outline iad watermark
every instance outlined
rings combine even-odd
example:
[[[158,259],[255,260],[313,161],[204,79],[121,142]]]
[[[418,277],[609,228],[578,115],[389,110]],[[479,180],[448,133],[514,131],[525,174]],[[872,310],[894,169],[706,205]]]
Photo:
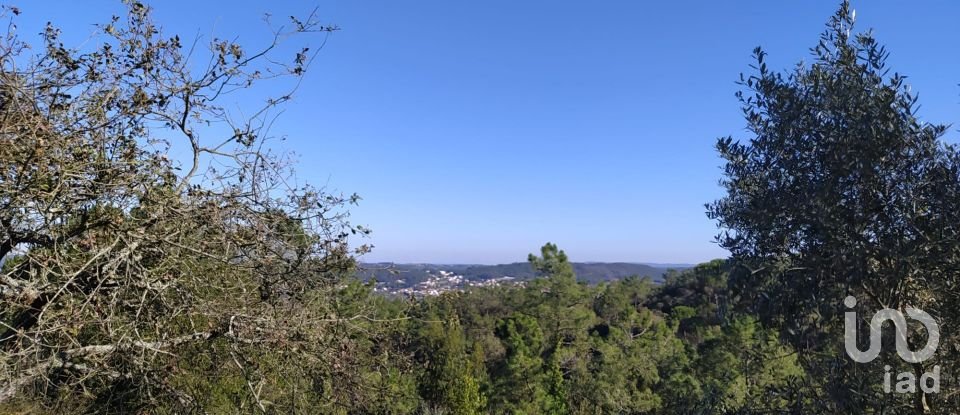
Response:
[[[870,322],[870,341],[868,349],[864,352],[857,347],[857,313],[853,311],[845,312],[845,327],[844,340],[846,352],[857,363],[867,363],[872,361],[879,355],[881,348],[881,333],[883,324],[887,321],[891,321],[895,327],[897,353],[906,363],[920,363],[932,357],[938,347],[940,338],[939,327],[935,320],[924,311],[911,307],[905,307],[906,314],[911,318],[923,324],[928,334],[927,345],[917,352],[910,350],[907,340],[908,327],[906,319],[900,311],[888,308],[883,309],[874,314]],[[932,372],[924,373],[920,376],[919,383],[914,373],[908,371],[897,374],[895,387],[891,385],[891,367],[886,365],[884,377],[884,391],[889,394],[892,390],[899,393],[915,393],[918,386],[924,393],[938,393],[940,389],[940,365],[933,366]],[[844,305],[852,310],[858,301],[852,295],[844,298]]]

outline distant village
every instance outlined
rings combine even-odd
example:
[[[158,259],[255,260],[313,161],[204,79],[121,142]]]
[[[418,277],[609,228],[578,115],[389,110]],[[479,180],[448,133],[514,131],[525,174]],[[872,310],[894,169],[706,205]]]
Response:
[[[393,281],[377,281],[375,292],[386,294],[420,297],[429,296],[436,296],[449,291],[458,291],[470,287],[486,287],[506,285],[523,285],[523,281],[518,281],[515,277],[506,276],[477,280],[468,280],[462,275],[450,271],[441,270],[434,272],[428,270],[426,279],[413,285],[408,285],[405,279],[397,279]]]

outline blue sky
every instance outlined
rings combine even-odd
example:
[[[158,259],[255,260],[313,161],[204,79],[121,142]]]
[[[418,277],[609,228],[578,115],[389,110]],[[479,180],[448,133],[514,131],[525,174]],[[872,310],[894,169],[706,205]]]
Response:
[[[727,255],[711,241],[718,230],[705,216],[703,204],[719,197],[720,162],[712,146],[719,136],[747,137],[734,95],[738,73],[749,71],[751,49],[759,44],[768,50],[771,67],[785,69],[806,58],[837,3],[829,1],[644,2],[630,1],[362,1],[152,1],[164,32],[238,39],[242,44],[261,44],[268,38],[261,15],[301,15],[317,5],[323,21],[343,29],[331,36],[294,100],[273,130],[288,137],[283,146],[300,154],[300,175],[304,180],[365,198],[353,212],[353,221],[374,228],[369,242],[377,247],[366,261],[466,263],[519,262],[545,242],[555,242],[577,261],[693,263]],[[960,107],[959,4],[947,1],[902,2],[854,1],[860,31],[871,27],[891,52],[891,68],[905,74],[920,98],[922,118],[929,121],[957,124]],[[62,26],[68,39],[83,39],[92,29],[90,25],[120,11],[119,1],[12,2],[21,8],[20,32],[36,33],[48,19]]]

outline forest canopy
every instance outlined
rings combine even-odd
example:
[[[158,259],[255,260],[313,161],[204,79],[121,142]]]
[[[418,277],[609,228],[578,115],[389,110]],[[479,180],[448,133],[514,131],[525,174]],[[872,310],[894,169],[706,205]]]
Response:
[[[126,1],[126,15],[106,19],[83,49],[67,48],[53,23],[32,46],[16,34],[17,7],[2,8],[10,29],[0,42],[0,412],[8,413],[651,414],[714,414],[957,413],[960,409],[957,323],[960,319],[960,151],[942,139],[948,127],[919,120],[917,100],[902,76],[886,67],[887,52],[869,32],[856,32],[853,9],[845,1],[829,20],[810,60],[782,73],[768,68],[764,49],[755,49],[753,71],[740,77],[738,98],[747,127],[747,137],[718,139],[724,195],[705,208],[721,230],[716,240],[731,256],[670,273],[660,283],[638,276],[609,281],[582,282],[564,251],[550,242],[528,258],[528,269],[538,277],[521,284],[479,287],[421,298],[380,295],[356,277],[367,228],[350,223],[349,209],[360,197],[297,184],[290,159],[270,144],[272,120],[295,93],[326,36],[337,30],[310,14],[273,25],[272,43],[255,50],[222,38],[199,45],[160,30],[145,3]],[[870,363],[856,363],[844,353],[845,315],[857,310],[856,328],[864,339],[870,328],[869,311],[921,309],[934,316],[941,329],[938,349],[928,361],[906,362],[893,352],[894,331],[885,330],[883,351]],[[888,393],[882,384],[886,372],[923,375],[936,369],[941,390]],[[258,92],[265,80],[290,86],[244,117],[228,108],[235,94]],[[915,323],[903,332],[913,351],[929,336]],[[177,157],[174,148],[186,148],[188,157]]]

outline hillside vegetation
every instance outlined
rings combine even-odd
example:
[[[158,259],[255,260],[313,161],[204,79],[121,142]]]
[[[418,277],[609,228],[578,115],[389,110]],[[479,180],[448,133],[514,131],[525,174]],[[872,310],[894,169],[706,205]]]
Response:
[[[751,73],[742,75],[738,97],[747,126],[745,139],[720,138],[723,196],[704,208],[721,229],[717,241],[731,256],[670,273],[629,264],[571,264],[562,249],[548,242],[525,263],[493,267],[467,266],[459,271],[478,278],[501,273],[525,277],[525,284],[479,287],[422,298],[377,295],[374,283],[356,279],[359,259],[372,248],[359,244],[370,230],[349,223],[349,208],[361,199],[298,184],[286,156],[269,143],[271,120],[295,92],[318,49],[309,45],[338,28],[318,24],[315,16],[291,17],[278,26],[272,43],[255,50],[221,38],[199,47],[160,30],[144,4],[127,0],[127,15],[105,20],[81,51],[65,47],[54,24],[47,27],[39,44],[27,45],[10,25],[0,49],[0,413],[553,414],[956,414],[960,405],[960,151],[942,140],[948,127],[921,121],[915,114],[919,102],[901,75],[886,68],[886,50],[868,33],[856,32],[849,3],[842,3],[808,60],[785,73],[768,68],[765,50],[756,49]],[[860,364],[845,352],[844,334],[851,329],[865,349],[873,313],[883,308],[915,314],[923,309],[940,328],[937,349],[924,359],[894,352],[897,346],[917,350],[934,335],[919,324],[901,325],[899,332],[874,326],[879,353]],[[937,373],[939,389],[903,386],[930,373]],[[266,81],[280,94],[253,99]],[[4,7],[5,17],[15,22],[19,9]],[[883,384],[891,374],[898,386],[892,393]],[[227,97],[244,97],[241,111]]]

